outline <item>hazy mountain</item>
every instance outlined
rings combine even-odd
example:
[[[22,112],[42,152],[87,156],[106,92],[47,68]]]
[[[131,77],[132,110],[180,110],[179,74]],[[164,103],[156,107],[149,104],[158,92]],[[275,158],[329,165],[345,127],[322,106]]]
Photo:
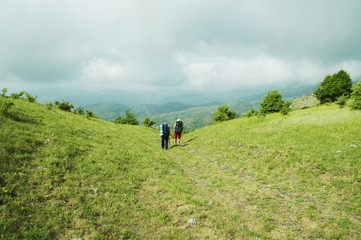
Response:
[[[176,94],[170,91],[150,91],[134,92],[116,89],[110,90],[93,91],[63,88],[43,89],[31,92],[34,95],[38,95],[38,101],[41,103],[63,100],[69,101],[75,106],[84,106],[87,110],[91,110],[99,117],[106,120],[113,120],[119,116],[124,116],[126,108],[129,108],[136,116],[140,123],[147,116],[149,116],[158,123],[163,122],[171,122],[178,118],[184,118],[187,122],[188,130],[205,126],[211,124],[213,120],[213,115],[218,106],[224,104],[230,107],[239,117],[244,112],[250,109],[259,107],[259,103],[269,90],[277,89],[282,94],[285,99],[292,99],[311,92],[317,86],[312,86],[297,84],[297,85],[272,87],[246,87],[225,91],[205,91],[183,92],[180,91]]]

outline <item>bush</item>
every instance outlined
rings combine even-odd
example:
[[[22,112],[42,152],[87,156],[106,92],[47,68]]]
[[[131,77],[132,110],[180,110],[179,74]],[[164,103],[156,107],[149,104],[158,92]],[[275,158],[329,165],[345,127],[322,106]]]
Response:
[[[242,117],[247,117],[258,116],[259,112],[257,110],[253,109],[252,109],[248,111],[247,112],[243,113]]]
[[[260,104],[261,108],[261,110],[260,111],[265,114],[277,112],[281,111],[282,108],[284,104],[282,99],[282,95],[276,90],[273,90],[269,92],[268,93],[262,100]]]
[[[335,102],[337,101],[339,97],[344,96],[348,99],[350,96],[352,92],[352,81],[349,75],[346,71],[342,70],[340,70],[340,71],[332,75],[327,75],[321,84],[314,92],[314,93],[318,99],[321,103],[322,104],[329,102]]]
[[[352,89],[353,89],[350,100],[350,105],[351,109],[356,110],[361,110],[361,80],[355,85],[354,85]]]
[[[32,103],[35,103],[36,101],[37,96],[33,97],[33,96],[26,92],[25,91],[25,95],[28,101]]]
[[[290,105],[291,107],[292,101],[285,101],[282,108],[281,107],[280,113],[283,115],[287,115],[291,110]]]
[[[76,108],[75,108],[73,112],[76,114],[83,115],[85,114],[85,109],[83,107],[79,106]]]
[[[86,110],[86,115],[88,119],[91,118],[97,118],[97,117],[94,113],[94,112],[90,110]]]
[[[25,91],[22,91],[18,93],[11,93],[10,97],[14,99],[18,99],[22,97],[25,93]]]
[[[53,108],[53,104],[51,102],[47,102],[45,105],[48,110],[52,109]]]
[[[142,122],[144,126],[149,127],[153,126],[155,123],[155,121],[151,120],[149,116],[147,116]]]
[[[63,100],[61,101],[63,102],[59,102],[57,101],[55,102],[55,106],[64,111],[66,111],[71,112],[71,109],[75,107],[74,106],[68,102]]]
[[[214,114],[214,120],[216,123],[229,120],[234,119],[236,114],[235,112],[230,110],[227,105],[222,105],[218,107],[218,108]]]

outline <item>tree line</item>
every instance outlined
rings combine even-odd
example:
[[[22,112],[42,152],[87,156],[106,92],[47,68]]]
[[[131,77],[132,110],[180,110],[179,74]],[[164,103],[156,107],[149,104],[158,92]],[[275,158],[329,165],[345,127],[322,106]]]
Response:
[[[319,104],[336,103],[341,107],[348,106],[353,110],[361,110],[361,80],[357,83],[353,85],[350,75],[344,70],[340,69],[338,72],[331,75],[327,75],[321,83],[313,92],[313,93],[320,102]],[[290,106],[293,101],[284,101],[282,96],[278,90],[270,90],[261,101],[259,110],[253,109],[246,112],[242,115],[243,117],[262,116],[272,113],[280,112],[281,114],[286,115],[291,111]],[[234,119],[237,114],[227,106],[222,104],[214,113],[214,122],[218,123],[224,121]]]

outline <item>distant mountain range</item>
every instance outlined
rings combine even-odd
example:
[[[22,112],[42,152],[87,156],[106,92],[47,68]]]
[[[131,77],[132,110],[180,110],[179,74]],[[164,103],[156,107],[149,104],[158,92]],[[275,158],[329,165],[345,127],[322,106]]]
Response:
[[[120,90],[109,90],[95,91],[70,89],[64,88],[35,90],[32,94],[39,96],[37,100],[42,103],[63,100],[68,101],[75,106],[81,106],[92,111],[100,118],[111,121],[120,116],[124,116],[125,110],[130,109],[136,116],[140,123],[147,115],[158,124],[164,122],[172,123],[178,118],[182,118],[186,124],[186,130],[190,130],[206,126],[211,124],[213,120],[213,115],[215,111],[220,105],[224,104],[231,108],[239,117],[244,112],[253,109],[257,109],[262,98],[271,90],[276,89],[282,94],[284,99],[291,99],[312,92],[317,86],[304,85],[279,86],[271,88],[261,87],[247,87],[226,91],[206,91],[180,92],[176,94],[171,91],[157,91],[135,92]]]

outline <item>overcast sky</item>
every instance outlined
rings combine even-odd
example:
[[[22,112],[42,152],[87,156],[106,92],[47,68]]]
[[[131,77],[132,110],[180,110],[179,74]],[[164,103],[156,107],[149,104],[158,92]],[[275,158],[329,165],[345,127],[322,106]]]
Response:
[[[54,86],[65,86],[92,89],[156,89],[160,87],[169,87],[183,89],[231,89],[248,85],[252,86],[299,82],[306,84],[316,84],[322,81],[327,74],[332,74],[343,68],[349,73],[352,79],[361,77],[361,0],[177,0],[42,0],[0,0],[0,87],[27,89]]]

